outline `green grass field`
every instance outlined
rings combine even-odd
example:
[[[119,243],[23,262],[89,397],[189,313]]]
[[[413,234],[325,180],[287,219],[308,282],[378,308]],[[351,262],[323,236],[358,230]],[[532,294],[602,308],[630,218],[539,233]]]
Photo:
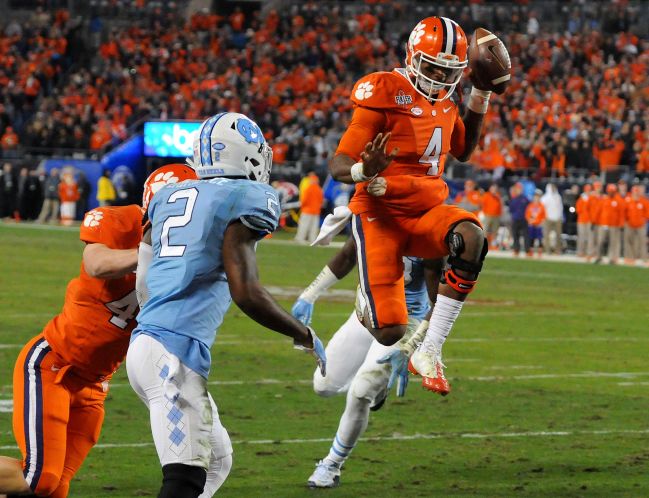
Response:
[[[445,345],[445,360],[453,391],[446,399],[424,392],[413,377],[405,398],[390,397],[382,410],[372,415],[367,432],[343,470],[340,489],[311,491],[304,485],[316,461],[326,455],[345,401],[341,398],[320,399],[313,393],[309,382],[314,368],[312,359],[291,349],[290,341],[254,324],[233,306],[220,330],[213,352],[210,388],[234,443],[234,467],[219,497],[368,497],[525,496],[546,497],[617,496],[642,497],[649,494],[649,270],[617,267],[488,258],[479,284]],[[0,226],[0,410],[10,401],[12,368],[21,346],[61,308],[67,281],[78,272],[82,246],[76,231]],[[157,496],[161,475],[149,430],[148,414],[129,386],[123,368],[115,376],[106,407],[106,422],[100,441],[72,484],[71,498]],[[311,281],[335,250],[294,246],[281,236],[261,243],[257,253],[263,282],[282,291],[281,303],[288,309],[301,288]],[[351,312],[354,303],[338,296],[334,299],[323,298],[316,306],[314,324],[323,339],[328,339]],[[0,413],[0,445],[3,454],[16,456],[10,413]],[[339,288],[355,289],[354,277],[348,277]]]

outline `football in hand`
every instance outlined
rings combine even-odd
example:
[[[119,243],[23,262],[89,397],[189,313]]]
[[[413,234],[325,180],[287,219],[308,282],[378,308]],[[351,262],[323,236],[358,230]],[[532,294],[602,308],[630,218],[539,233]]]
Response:
[[[511,70],[511,62],[507,49],[501,40],[494,34],[482,28],[477,28],[473,34],[469,48],[469,66],[471,69],[470,80],[477,89],[492,91],[498,94],[503,94],[510,82]]]

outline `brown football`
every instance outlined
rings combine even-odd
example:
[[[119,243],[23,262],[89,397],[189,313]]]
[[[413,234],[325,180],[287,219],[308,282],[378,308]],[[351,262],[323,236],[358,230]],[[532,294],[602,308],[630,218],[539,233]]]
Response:
[[[503,94],[510,82],[511,70],[511,62],[507,49],[501,40],[494,34],[483,28],[477,28],[473,34],[469,48],[469,66],[471,69],[471,80],[476,87],[482,90],[489,90],[499,94]]]

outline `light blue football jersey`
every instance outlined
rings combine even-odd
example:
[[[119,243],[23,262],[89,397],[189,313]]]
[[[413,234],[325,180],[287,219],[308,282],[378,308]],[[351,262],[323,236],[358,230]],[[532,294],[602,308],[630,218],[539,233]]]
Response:
[[[406,304],[409,315],[418,319],[423,320],[430,309],[430,302],[428,296],[424,275],[424,267],[422,258],[410,257],[403,257],[404,267],[404,277]]]
[[[231,302],[231,297],[223,264],[222,249],[225,231],[230,223],[238,220],[262,237],[276,230],[280,214],[278,197],[274,189],[267,185],[253,181],[217,178],[209,180],[191,180],[165,186],[155,194],[148,208],[149,216],[152,223],[152,246],[154,255],[146,277],[149,298],[137,316],[138,325],[132,335],[132,340],[140,334],[151,335],[186,365],[204,377],[208,376],[211,360],[210,349],[214,342],[217,331]]]

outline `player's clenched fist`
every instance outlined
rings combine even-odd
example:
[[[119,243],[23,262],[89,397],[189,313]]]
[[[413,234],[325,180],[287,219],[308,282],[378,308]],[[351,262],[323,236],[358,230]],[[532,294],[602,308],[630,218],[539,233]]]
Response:
[[[387,167],[398,154],[399,149],[395,148],[388,154],[386,149],[387,143],[391,137],[391,133],[379,133],[372,142],[367,143],[364,150],[360,155],[362,160],[363,168],[363,175],[367,177],[371,178],[377,175]]]

